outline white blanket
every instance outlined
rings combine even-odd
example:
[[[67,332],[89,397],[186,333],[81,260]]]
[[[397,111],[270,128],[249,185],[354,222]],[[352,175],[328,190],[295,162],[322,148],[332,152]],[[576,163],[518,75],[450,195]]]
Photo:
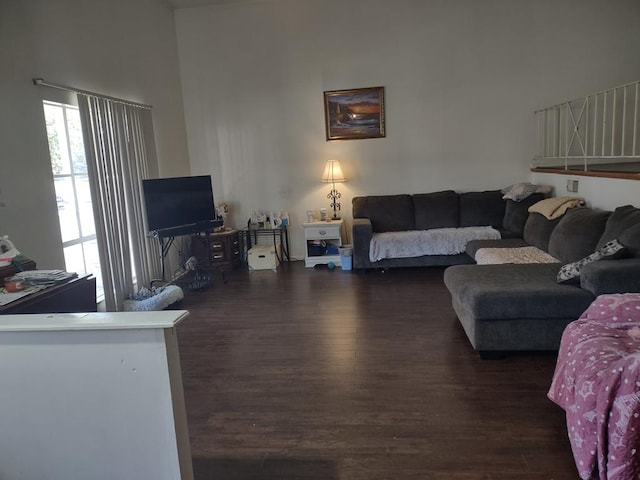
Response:
[[[386,232],[373,234],[370,244],[369,258],[371,262],[389,258],[407,258],[428,255],[453,255],[463,253],[469,240],[490,239],[501,239],[500,233],[492,227],[473,227],[448,228],[395,232]]]
[[[123,311],[158,311],[163,310],[172,304],[184,298],[184,292],[178,285],[166,285],[153,290],[153,293],[146,288],[144,292],[138,292],[138,295],[133,295],[139,299],[128,298],[123,303]],[[146,292],[148,292],[148,297]]]
[[[557,263],[561,261],[547,253],[533,246],[526,247],[506,248],[482,248],[478,249],[475,255],[476,264],[496,264],[513,263],[518,264],[541,263]]]

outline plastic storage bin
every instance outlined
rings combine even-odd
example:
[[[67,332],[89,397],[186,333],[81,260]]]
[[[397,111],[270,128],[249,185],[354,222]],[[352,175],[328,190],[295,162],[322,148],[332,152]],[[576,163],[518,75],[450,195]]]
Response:
[[[280,251],[279,244],[277,248],[272,245],[257,245],[248,250],[248,265],[250,271],[257,270],[266,270],[270,269],[276,271],[279,265]]]
[[[342,270],[352,270],[352,245],[345,245],[339,248],[340,261]]]
[[[308,256],[322,256],[327,254],[327,245],[325,241],[317,240],[308,240],[307,243]]]

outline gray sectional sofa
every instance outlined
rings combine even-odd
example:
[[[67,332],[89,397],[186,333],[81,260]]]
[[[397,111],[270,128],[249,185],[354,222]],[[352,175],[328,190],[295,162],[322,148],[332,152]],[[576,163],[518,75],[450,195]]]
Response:
[[[441,255],[426,255],[404,258],[387,258],[372,262],[369,255],[370,246],[373,235],[377,233],[482,226],[492,226],[500,232],[502,238],[522,238],[525,224],[528,217],[528,207],[545,197],[542,193],[535,193],[519,202],[503,198],[503,194],[500,190],[458,193],[452,190],[419,194],[367,196],[354,197],[352,201],[353,213],[352,239],[353,249],[353,265],[355,269],[425,266],[444,266],[473,263],[473,259],[464,253]]]
[[[564,328],[572,321],[576,320],[598,295],[612,293],[640,292],[640,209],[627,205],[610,212],[583,207],[572,209],[559,219],[549,220],[537,213],[531,213],[525,223],[522,239],[510,239],[491,241],[473,241],[466,245],[470,260],[480,248],[535,246],[558,259],[557,263],[470,265],[458,265],[447,268],[444,273],[444,282],[451,294],[453,307],[472,345],[484,357],[501,356],[506,352],[518,351],[557,350]],[[615,239],[626,248],[617,258],[599,260],[582,266],[577,277],[565,282],[558,282],[558,273],[563,265],[581,260],[600,249],[608,242]]]
[[[449,190],[424,194],[367,196],[353,198],[353,264],[355,269],[425,266],[448,266],[444,272],[444,282],[451,294],[453,307],[473,347],[484,357],[503,356],[506,352],[523,351],[557,350],[562,333],[567,324],[577,319],[599,294],[640,292],[640,209],[627,205],[610,212],[585,207],[573,208],[560,218],[549,220],[539,213],[529,213],[529,207],[546,197],[541,193],[535,193],[521,201],[503,200],[502,191],[456,193]],[[373,235],[377,233],[466,227],[470,226],[491,226],[499,230],[502,238],[494,240],[472,240],[467,243],[465,252],[453,255],[428,255],[406,258],[387,258],[373,262],[368,255]],[[557,258],[555,263],[499,264],[476,265],[474,258],[480,248],[515,248],[532,246]],[[558,273],[562,267],[589,256],[615,238],[625,246],[623,258],[603,259],[584,265],[576,278],[569,282],[558,282]]]

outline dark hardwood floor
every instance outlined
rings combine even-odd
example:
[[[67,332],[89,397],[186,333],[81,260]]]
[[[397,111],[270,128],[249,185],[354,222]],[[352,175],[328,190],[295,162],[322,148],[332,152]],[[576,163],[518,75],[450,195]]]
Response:
[[[200,292],[188,293],[180,308],[191,310],[191,315],[178,329],[185,393],[195,475],[198,480],[282,479],[363,480],[383,479],[488,480],[578,479],[567,437],[563,411],[546,398],[555,364],[554,354],[518,355],[499,360],[481,360],[471,347],[451,307],[449,294],[442,282],[442,268],[396,270],[361,273],[304,268],[303,262],[293,262],[277,273],[270,271],[247,272],[244,267],[229,273],[227,285],[218,276],[214,285]]]

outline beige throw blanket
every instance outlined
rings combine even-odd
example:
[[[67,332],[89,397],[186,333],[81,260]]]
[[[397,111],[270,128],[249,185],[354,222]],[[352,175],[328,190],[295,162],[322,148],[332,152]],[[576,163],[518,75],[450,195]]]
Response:
[[[547,253],[533,246],[509,248],[481,248],[476,251],[475,259],[477,264],[503,264],[507,263],[518,264],[541,263],[558,263],[559,260]]]
[[[580,197],[552,197],[540,201],[529,207],[528,211],[542,214],[548,219],[553,219],[558,218],[564,214],[568,209],[583,205],[584,205],[584,199]]]
[[[429,255],[451,255],[463,253],[469,240],[490,239],[501,239],[500,233],[492,227],[477,226],[479,227],[445,228],[437,229],[394,232],[386,232],[373,234],[370,245],[369,257],[371,262],[389,258],[408,258]]]

